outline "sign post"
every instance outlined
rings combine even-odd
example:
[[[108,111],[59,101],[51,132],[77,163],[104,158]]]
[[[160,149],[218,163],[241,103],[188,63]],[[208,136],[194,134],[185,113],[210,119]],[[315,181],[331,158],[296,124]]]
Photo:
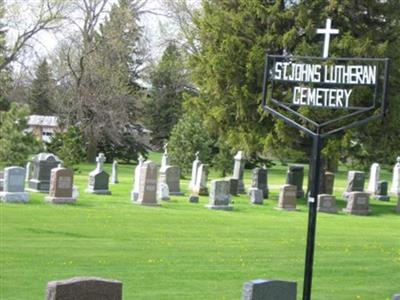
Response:
[[[329,58],[329,51],[330,35],[339,33],[339,30],[331,28],[332,20],[327,18],[325,29],[317,29],[317,34],[325,34],[323,53],[322,57],[307,57],[276,55],[267,55],[265,64],[262,101],[263,109],[292,126],[304,132],[311,137],[313,142],[312,155],[310,164],[312,177],[311,193],[307,203],[309,208],[303,291],[303,300],[311,300],[313,266],[317,217],[317,207],[320,182],[321,154],[323,139],[346,129],[361,125],[382,118],[386,110],[386,102],[388,71],[388,58]],[[317,113],[314,117],[306,116],[303,111],[304,106],[313,111],[324,111],[320,117]]]

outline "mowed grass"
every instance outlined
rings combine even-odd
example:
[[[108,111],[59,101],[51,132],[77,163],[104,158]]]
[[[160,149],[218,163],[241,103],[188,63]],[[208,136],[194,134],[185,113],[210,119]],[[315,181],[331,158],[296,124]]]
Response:
[[[187,190],[188,180],[181,180],[181,188],[187,195],[172,197],[171,202],[163,202],[161,208],[145,207],[132,204],[130,200],[134,169],[134,165],[120,165],[119,184],[111,186],[112,196],[91,195],[84,192],[87,185],[88,175],[95,165],[84,164],[75,175],[75,184],[79,186],[80,196],[76,205],[50,205],[43,202],[45,194],[32,193],[29,204],[1,204],[1,253],[0,257],[1,277],[0,299],[44,299],[46,282],[77,276],[94,276],[121,280],[124,285],[123,289],[124,299],[240,299],[244,282],[259,278],[268,278],[298,281],[298,299],[301,299],[304,264],[307,219],[308,215],[305,201],[301,199],[298,212],[275,211],[280,185],[284,183],[287,166],[276,166],[269,170],[270,198],[261,206],[251,205],[247,196],[234,197],[234,210],[230,212],[209,210],[203,207],[208,201],[208,197],[201,197],[199,204],[188,203]],[[393,197],[389,203],[371,200],[373,214],[367,217],[318,213],[313,288],[313,299],[391,299],[392,294],[400,292],[400,216],[393,213],[396,201]],[[342,170],[336,175],[335,189],[339,207],[343,208],[345,204],[341,197],[346,179],[346,170]],[[245,171],[245,184],[250,185],[250,170]],[[390,173],[383,171],[381,177],[390,181]],[[218,173],[211,172],[210,179],[218,177]],[[153,159],[159,161],[161,156],[153,154]],[[106,165],[106,170],[111,172],[111,165]]]

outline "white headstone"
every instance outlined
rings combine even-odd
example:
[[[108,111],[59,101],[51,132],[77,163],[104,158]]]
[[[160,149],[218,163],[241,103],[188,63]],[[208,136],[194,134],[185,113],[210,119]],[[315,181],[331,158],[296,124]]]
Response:
[[[400,156],[398,157],[397,158],[397,162],[395,165],[393,169],[393,178],[392,182],[391,193],[398,195],[400,194]]]
[[[196,159],[193,161],[192,166],[191,179],[189,185],[189,190],[191,190],[194,186],[196,182],[197,172],[198,168],[201,163],[198,156],[199,154],[198,150],[195,155],[196,155]]]
[[[139,194],[140,174],[141,172],[141,167],[143,164],[145,160],[143,156],[141,155],[139,155],[138,162],[138,164],[135,169],[134,180],[134,185],[133,190],[131,193],[131,200],[136,202]]]
[[[231,176],[235,179],[238,179],[238,193],[244,193],[245,189],[243,180],[244,166],[245,163],[243,153],[242,151],[238,151],[234,158],[235,162],[234,165],[233,176]]]
[[[196,195],[208,195],[207,180],[208,182],[208,165],[204,164],[201,164],[198,168],[196,177],[196,181],[192,189],[192,193]]]
[[[26,165],[26,175],[25,180],[27,183],[30,179],[31,170],[32,164],[33,163],[29,162]]]
[[[168,148],[168,143],[166,143],[163,147],[164,151],[161,162],[161,169],[162,169],[169,165],[169,161]]]
[[[158,199],[159,199],[163,201],[168,201],[170,200],[169,193],[169,189],[167,184],[165,183],[160,183],[159,186],[158,195]]]
[[[99,172],[103,171],[104,167],[104,163],[106,160],[106,158],[103,153],[99,153],[98,157],[96,157],[97,167],[96,165],[96,170]]]
[[[370,170],[370,176],[367,191],[371,193],[371,194],[375,194],[376,192],[379,179],[380,175],[380,165],[377,163],[373,163]]]
[[[25,177],[26,173],[24,168],[16,166],[11,167],[4,168],[4,191],[0,193],[0,197],[1,201],[8,202],[24,202],[24,203],[29,201],[29,197],[28,193],[24,191],[25,181]]]
[[[116,184],[119,183],[118,176],[118,162],[115,160],[114,160],[112,165],[112,169],[111,182],[112,184]]]

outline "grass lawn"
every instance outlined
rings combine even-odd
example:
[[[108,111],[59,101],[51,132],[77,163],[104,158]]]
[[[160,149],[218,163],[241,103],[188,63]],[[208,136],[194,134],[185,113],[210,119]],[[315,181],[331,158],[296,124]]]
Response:
[[[0,299],[36,300],[44,298],[45,286],[48,281],[78,276],[95,276],[121,280],[124,285],[123,289],[124,299],[240,299],[244,282],[259,278],[269,278],[298,281],[298,300],[302,294],[307,216],[307,208],[304,200],[300,201],[299,212],[275,211],[280,185],[284,183],[286,167],[276,166],[269,171],[270,198],[261,206],[250,206],[248,196],[234,197],[234,211],[230,212],[209,210],[203,207],[208,201],[207,197],[201,197],[199,204],[188,203],[187,190],[188,180],[181,181],[181,187],[187,196],[176,196],[158,208],[133,205],[130,200],[134,169],[133,165],[120,165],[119,184],[111,186],[112,196],[93,195],[84,193],[89,173],[95,165],[83,164],[80,173],[75,173],[75,184],[79,186],[80,196],[76,205],[52,205],[43,203],[45,194],[32,193],[29,204],[1,204],[0,287]],[[391,299],[392,294],[400,292],[400,215],[394,214],[395,198],[388,203],[371,200],[373,215],[366,217],[345,215],[341,211],[338,215],[318,214],[313,287],[313,299],[321,300],[366,299]],[[341,196],[345,183],[347,170],[341,170],[335,178],[335,190],[340,209],[346,206]],[[250,184],[250,170],[245,172],[245,184]],[[381,178],[390,180],[390,173],[383,170]],[[210,178],[216,178],[218,174],[211,171]],[[106,170],[111,172],[111,165],[105,165]],[[159,161],[161,156],[156,155],[154,160]]]

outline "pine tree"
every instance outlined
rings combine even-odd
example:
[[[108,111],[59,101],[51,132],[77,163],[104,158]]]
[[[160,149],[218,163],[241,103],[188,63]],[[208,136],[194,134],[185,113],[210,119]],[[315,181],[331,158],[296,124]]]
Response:
[[[18,106],[16,103],[12,103],[9,111],[0,111],[0,161],[4,162],[8,165],[18,165],[23,166],[28,157],[28,155],[34,153],[39,150],[39,146],[32,134],[27,132],[27,117],[29,113],[29,110],[27,106]]]
[[[32,83],[31,88],[31,93],[29,101],[30,106],[32,114],[43,115],[50,115],[53,113],[52,106],[52,87],[53,87],[50,70],[49,66],[46,59],[43,59],[38,65],[35,74],[35,78]]]
[[[166,48],[159,63],[155,67],[150,75],[151,85],[151,89],[150,96],[145,103],[145,116],[144,120],[147,127],[153,132],[152,137],[152,143],[160,147],[164,141],[169,139],[172,129],[178,121],[182,113],[182,107],[183,95],[185,91],[189,91],[189,86],[183,62],[183,57],[174,42],[170,42]]]

